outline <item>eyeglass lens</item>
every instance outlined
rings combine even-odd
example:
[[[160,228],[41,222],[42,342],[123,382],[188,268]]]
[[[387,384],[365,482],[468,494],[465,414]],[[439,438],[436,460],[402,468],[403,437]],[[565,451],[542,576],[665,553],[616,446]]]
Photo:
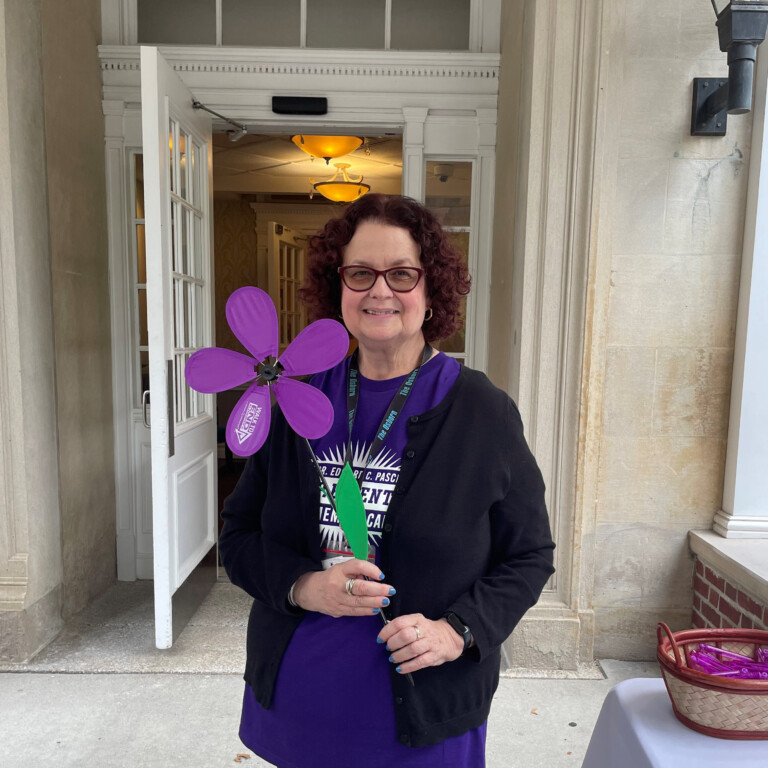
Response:
[[[363,267],[344,268],[342,275],[345,283],[350,289],[360,291],[370,289],[374,284],[379,274],[383,274],[389,287],[396,292],[404,292],[412,290],[418,284],[420,276],[418,269],[408,267],[392,268],[387,270],[379,271]]]

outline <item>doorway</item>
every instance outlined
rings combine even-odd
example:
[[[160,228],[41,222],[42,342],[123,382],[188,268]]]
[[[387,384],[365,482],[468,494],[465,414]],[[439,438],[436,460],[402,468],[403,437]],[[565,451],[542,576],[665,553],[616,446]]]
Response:
[[[331,202],[313,189],[313,183],[328,180],[335,173],[334,162],[349,163],[348,175],[356,179],[361,176],[374,192],[400,195],[402,188],[402,136],[395,134],[357,135],[364,140],[359,148],[346,156],[327,161],[305,154],[291,139],[292,133],[248,134],[234,143],[228,133],[213,133],[215,317],[216,346],[245,352],[227,324],[225,312],[227,297],[240,286],[253,285],[269,293],[278,310],[280,321],[280,346],[281,352],[309,321],[296,294],[302,282],[305,265],[304,256],[309,237],[321,229],[327,220],[340,214],[346,204]],[[218,488],[218,508],[220,513],[225,498],[232,492],[245,465],[245,459],[231,452],[224,441],[224,432],[229,415],[246,386],[217,394]]]

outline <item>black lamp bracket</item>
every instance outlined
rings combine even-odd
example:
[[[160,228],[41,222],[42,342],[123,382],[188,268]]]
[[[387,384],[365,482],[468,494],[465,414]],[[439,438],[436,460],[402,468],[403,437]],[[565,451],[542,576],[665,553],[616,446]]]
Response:
[[[768,0],[732,0],[719,12],[716,2],[711,0],[717,19],[718,38],[720,50],[726,54],[729,73],[727,78],[695,78],[693,84],[691,126],[691,135],[704,136],[725,136],[728,114],[736,115],[748,113],[751,109],[755,61],[758,47],[765,39],[768,28]]]
[[[692,107],[691,116],[691,136],[725,136],[727,125],[728,79],[720,77],[707,78],[702,77],[693,79]]]

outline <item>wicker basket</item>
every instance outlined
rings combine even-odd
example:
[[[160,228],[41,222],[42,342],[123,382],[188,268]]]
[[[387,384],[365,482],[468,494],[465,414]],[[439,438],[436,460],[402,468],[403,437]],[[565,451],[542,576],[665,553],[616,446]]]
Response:
[[[757,648],[768,647],[768,631],[739,629],[692,629],[672,633],[666,624],[660,623],[657,629],[658,640],[657,657],[676,717],[686,726],[707,735],[729,739],[768,739],[768,680],[752,680],[725,678],[704,673],[692,668],[689,653],[703,643],[756,658]]]

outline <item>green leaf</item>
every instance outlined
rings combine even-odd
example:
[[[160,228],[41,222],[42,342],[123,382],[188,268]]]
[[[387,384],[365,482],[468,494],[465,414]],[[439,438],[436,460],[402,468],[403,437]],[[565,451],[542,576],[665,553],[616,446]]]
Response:
[[[336,510],[340,525],[356,559],[366,560],[368,555],[368,534],[366,514],[359,486],[350,465],[346,463],[338,480],[335,491]]]

